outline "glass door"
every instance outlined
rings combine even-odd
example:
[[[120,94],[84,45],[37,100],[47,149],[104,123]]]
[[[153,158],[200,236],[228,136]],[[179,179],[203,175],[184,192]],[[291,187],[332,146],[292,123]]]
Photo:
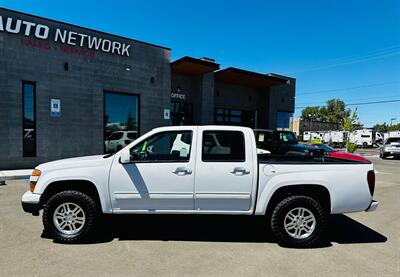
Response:
[[[173,102],[170,104],[172,105],[171,110],[171,122],[173,126],[192,125],[193,123],[193,107],[191,103]]]

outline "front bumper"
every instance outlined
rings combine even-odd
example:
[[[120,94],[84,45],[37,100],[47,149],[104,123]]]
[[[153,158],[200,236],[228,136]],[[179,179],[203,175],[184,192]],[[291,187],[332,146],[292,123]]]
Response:
[[[29,191],[28,191],[24,193],[21,200],[22,207],[25,212],[30,213],[33,215],[39,215],[40,205],[40,196],[39,194],[35,194]]]
[[[379,206],[379,202],[374,200],[372,200],[369,206],[365,211],[367,212],[371,212],[375,211],[378,207]]]
[[[400,148],[396,147],[395,148],[393,147],[389,147],[391,148],[386,148],[382,150],[382,153],[388,155],[400,155]]]

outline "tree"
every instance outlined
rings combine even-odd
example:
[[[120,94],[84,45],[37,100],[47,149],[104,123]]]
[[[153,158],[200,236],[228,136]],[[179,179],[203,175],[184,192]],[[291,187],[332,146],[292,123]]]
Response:
[[[320,106],[313,106],[315,107],[310,106],[303,109],[302,112],[301,118],[316,121],[337,123],[343,126],[343,120],[350,115],[351,110],[346,108],[345,101],[338,99],[331,99],[326,102],[326,106],[318,107]]]
[[[350,115],[351,110],[350,109],[346,109],[346,106],[344,101],[339,99],[332,99],[327,101],[326,108],[324,109],[322,108],[326,116],[328,122],[334,122],[343,125],[343,120]]]
[[[318,121],[322,121],[320,110],[320,108],[318,107],[307,107],[302,110],[302,114],[301,117],[302,119]]]
[[[373,126],[373,130],[379,132],[388,132],[389,127],[386,123],[385,121],[383,124],[377,124]]]
[[[382,124],[377,124],[373,126],[373,130],[379,132],[386,133],[384,132],[395,131],[400,131],[400,123],[396,124],[390,125],[385,122]]]
[[[357,109],[353,110],[355,111],[349,113],[344,119],[343,122],[343,126],[344,130],[348,132],[348,133],[349,134],[352,132],[357,129],[360,124],[359,122],[359,118],[357,114]],[[350,143],[349,139],[349,135],[348,134],[347,139],[346,144],[346,148],[348,152],[354,152],[356,148],[356,145],[352,143]]]

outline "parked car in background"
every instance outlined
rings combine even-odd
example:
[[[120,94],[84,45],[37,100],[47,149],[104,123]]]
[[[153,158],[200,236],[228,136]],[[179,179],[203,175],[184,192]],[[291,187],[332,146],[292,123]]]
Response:
[[[324,150],[326,154],[327,155],[331,157],[335,157],[335,158],[351,160],[363,162],[368,163],[370,163],[371,162],[367,159],[359,155],[342,151],[338,151],[335,149],[325,144],[311,144],[309,145],[314,146]]]
[[[310,156],[324,156],[324,150],[304,144],[300,144],[297,139],[295,134],[290,131],[280,131],[260,129],[255,129],[254,132],[256,139],[256,143],[258,148],[270,151],[272,155],[287,155]]]
[[[138,135],[136,131],[118,131],[111,133],[111,135],[106,139],[105,144],[105,149],[106,153],[110,153],[119,151],[120,150],[127,145],[136,139]]]
[[[380,152],[380,158],[384,159],[389,156],[399,157],[400,155],[400,137],[390,137],[388,138],[387,138],[382,146],[381,145]]]

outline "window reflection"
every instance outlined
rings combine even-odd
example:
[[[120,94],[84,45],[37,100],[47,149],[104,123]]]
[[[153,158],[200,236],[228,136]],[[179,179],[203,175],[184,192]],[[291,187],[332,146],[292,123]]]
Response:
[[[22,82],[23,90],[23,157],[36,157],[36,131],[35,108],[35,84],[30,82]]]
[[[290,125],[291,118],[293,117],[293,113],[285,112],[279,112],[278,110],[277,114],[276,123],[276,127],[277,129],[281,129],[285,130],[289,129]]]
[[[110,153],[118,151],[130,143],[138,137],[139,133],[139,97],[135,95],[131,95],[111,92],[104,92],[105,109],[104,120],[105,125],[104,130],[105,152]]]
[[[193,122],[193,111],[192,104],[189,103],[173,102],[171,104],[171,121],[173,126],[191,125]]]
[[[255,112],[253,111],[240,110],[236,109],[216,108],[215,111],[215,124],[220,125],[235,125],[244,126],[252,128],[254,128],[255,122]]]

